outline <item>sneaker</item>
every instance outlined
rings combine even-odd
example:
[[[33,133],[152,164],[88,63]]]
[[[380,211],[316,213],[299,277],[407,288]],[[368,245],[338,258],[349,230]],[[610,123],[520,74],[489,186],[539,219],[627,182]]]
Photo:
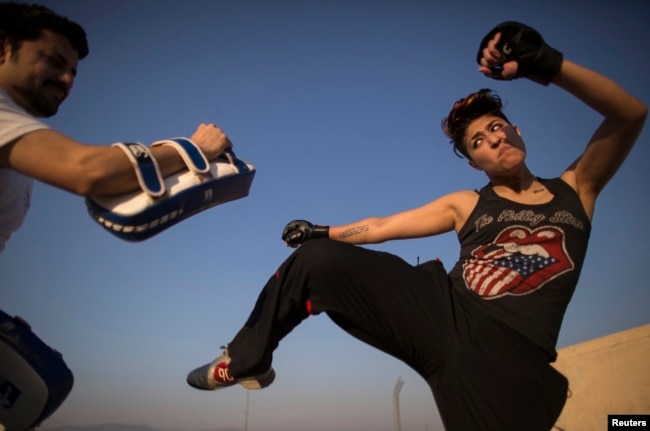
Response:
[[[275,380],[275,371],[271,368],[263,373],[256,376],[241,378],[236,379],[230,375],[228,368],[231,359],[226,348],[222,347],[223,351],[221,355],[211,362],[190,372],[187,377],[187,383],[194,388],[204,390],[215,390],[231,386],[238,383],[246,389],[261,389],[270,385]]]

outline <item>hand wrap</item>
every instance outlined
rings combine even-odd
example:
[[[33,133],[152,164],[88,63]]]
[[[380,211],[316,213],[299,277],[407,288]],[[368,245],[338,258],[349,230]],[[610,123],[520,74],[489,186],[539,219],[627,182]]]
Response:
[[[516,61],[518,65],[516,78],[524,77],[543,85],[548,85],[559,72],[563,58],[563,54],[546,44],[541,34],[534,29],[524,24],[512,20],[498,25],[487,34],[481,42],[477,56],[477,61],[479,65],[483,54],[483,49],[487,47],[488,42],[498,33],[502,33],[496,47],[501,53],[502,60],[501,64],[511,61]],[[492,67],[491,78],[503,80],[501,67]]]
[[[309,222],[304,220],[293,220],[286,225],[282,233],[282,239],[290,246],[295,247],[310,239],[323,238],[329,238],[329,226],[316,226]]]

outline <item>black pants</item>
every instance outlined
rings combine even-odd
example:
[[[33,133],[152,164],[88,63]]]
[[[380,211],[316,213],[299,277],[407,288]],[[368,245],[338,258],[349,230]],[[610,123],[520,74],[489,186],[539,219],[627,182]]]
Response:
[[[356,338],[405,362],[424,378],[431,388],[447,431],[549,431],[560,413],[566,396],[567,380],[550,366],[542,353],[520,336],[484,315],[463,294],[452,287],[441,263],[433,261],[414,267],[396,256],[330,240],[311,240],[299,247],[280,267],[264,287],[247,322],[228,346],[232,361],[228,367],[234,377],[246,377],[263,372],[271,366],[273,352],[282,338],[310,314],[326,313],[337,325]]]

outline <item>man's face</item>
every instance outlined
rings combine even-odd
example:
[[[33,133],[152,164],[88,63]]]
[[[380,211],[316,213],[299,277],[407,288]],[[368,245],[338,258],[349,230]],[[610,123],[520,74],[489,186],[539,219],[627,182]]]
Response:
[[[37,117],[50,117],[57,113],[59,106],[68,95],[72,87],[76,75],[78,60],[78,54],[64,36],[43,29],[41,37],[34,41],[24,41],[16,52],[12,52],[11,48],[6,43],[0,54],[0,84],[16,103],[31,114]]]

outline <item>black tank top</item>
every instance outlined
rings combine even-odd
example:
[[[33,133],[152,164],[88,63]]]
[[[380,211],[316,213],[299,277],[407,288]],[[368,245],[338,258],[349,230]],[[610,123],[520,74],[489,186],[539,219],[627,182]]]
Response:
[[[554,196],[550,202],[537,205],[520,204],[498,196],[489,185],[480,190],[478,203],[458,235],[461,245],[460,258],[450,273],[453,285],[476,306],[534,342],[549,354],[549,359],[554,360],[556,356],[555,346],[565,311],[576,287],[586,252],[591,226],[577,193],[560,178],[548,180],[539,179]]]

